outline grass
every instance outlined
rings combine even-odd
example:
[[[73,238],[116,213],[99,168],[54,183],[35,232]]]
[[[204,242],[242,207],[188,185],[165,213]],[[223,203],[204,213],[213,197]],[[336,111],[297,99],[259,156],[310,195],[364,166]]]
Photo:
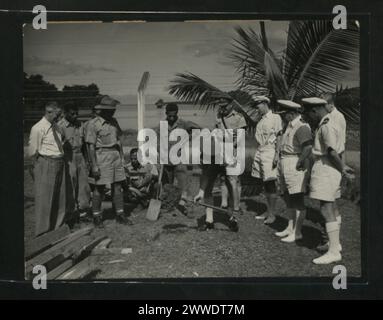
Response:
[[[284,244],[273,234],[283,229],[287,223],[285,203],[278,198],[277,207],[278,221],[270,227],[253,218],[257,214],[261,214],[265,209],[265,198],[261,195],[243,199],[241,205],[246,211],[239,219],[239,233],[230,232],[227,225],[227,217],[223,214],[215,214],[216,229],[205,232],[198,231],[196,226],[204,220],[204,210],[199,207],[190,207],[188,218],[175,210],[161,213],[160,219],[154,223],[145,219],[146,211],[139,208],[133,210],[127,209],[134,223],[134,226],[122,226],[115,223],[110,203],[105,202],[105,229],[93,231],[97,234],[105,234],[113,240],[111,247],[132,248],[132,253],[125,255],[99,256],[94,259],[98,269],[94,275],[94,279],[143,278],[188,278],[211,277],[332,277],[332,265],[318,267],[310,261],[319,255],[314,248],[320,242],[323,230],[323,222],[318,212],[318,203],[307,198],[308,214],[303,229],[304,240],[296,244]],[[349,200],[341,199],[339,203],[343,221],[341,233],[341,239],[343,247],[343,257],[342,264],[346,266],[349,277],[359,277],[361,272],[360,208]],[[25,242],[33,237],[34,219],[33,193],[32,180],[25,170],[25,199],[24,203],[25,225]],[[189,176],[189,197],[198,191],[198,176]]]

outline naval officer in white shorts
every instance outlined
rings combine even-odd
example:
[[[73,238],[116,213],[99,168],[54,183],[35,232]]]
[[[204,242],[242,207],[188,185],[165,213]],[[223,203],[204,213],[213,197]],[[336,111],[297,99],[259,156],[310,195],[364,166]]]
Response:
[[[302,109],[300,105],[290,100],[278,100],[279,111],[286,126],[286,128],[282,136],[280,148],[280,161],[279,165],[280,173],[280,187],[286,203],[289,221],[286,229],[275,234],[282,238],[281,241],[289,243],[302,239],[301,229],[306,213],[304,202],[304,195],[308,181],[309,167],[309,158],[311,151],[313,140],[311,129],[309,125],[303,121],[300,113]]]
[[[326,109],[327,101],[316,97],[301,99],[304,106],[304,114],[314,122],[318,124],[315,135],[312,151],[314,162],[311,172],[310,187],[310,198],[320,200],[321,213],[324,217],[326,221],[326,230],[329,240],[329,249],[325,254],[313,260],[314,264],[327,264],[339,261],[342,259],[340,251],[339,227],[334,210],[334,203],[340,192],[340,184],[342,175],[349,175],[339,155],[342,150],[342,139],[339,135],[337,124]]]

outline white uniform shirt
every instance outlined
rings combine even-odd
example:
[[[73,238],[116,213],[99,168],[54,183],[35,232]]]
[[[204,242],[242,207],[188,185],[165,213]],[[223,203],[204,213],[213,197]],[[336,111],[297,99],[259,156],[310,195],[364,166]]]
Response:
[[[345,151],[346,137],[346,121],[344,115],[334,106],[332,111],[329,114],[335,122],[336,124],[336,126],[339,131],[340,138],[342,143],[341,152],[339,153],[341,153]]]
[[[319,126],[315,134],[314,145],[312,151],[314,155],[320,156],[324,155],[328,155],[328,149],[330,147],[338,153],[338,154],[342,152],[343,143],[342,138],[338,129],[337,124],[333,118],[329,115],[324,116],[320,122]]]
[[[301,116],[297,116],[294,120],[290,121],[286,128],[285,132],[283,134],[281,142],[281,154],[290,155],[298,155],[302,153],[302,149],[304,144],[312,141],[312,136],[310,126],[306,123],[302,121]]]
[[[271,110],[262,116],[261,120],[257,124],[255,136],[258,146],[272,145],[276,143],[278,133],[282,130],[282,122],[281,118],[278,114],[274,114]]]
[[[29,145],[28,152],[29,156],[33,156],[37,153],[44,156],[55,157],[62,157],[63,155],[58,146],[54,137],[52,128],[52,124],[44,117],[32,127],[29,140]],[[57,129],[56,131],[59,139],[62,139],[61,133]]]

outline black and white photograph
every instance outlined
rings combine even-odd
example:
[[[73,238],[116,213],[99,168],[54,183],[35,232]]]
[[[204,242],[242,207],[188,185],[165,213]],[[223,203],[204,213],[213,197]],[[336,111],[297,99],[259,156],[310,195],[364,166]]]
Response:
[[[23,44],[24,237],[25,279],[33,279],[35,266],[44,266],[48,280],[178,279],[231,278],[303,278],[332,277],[335,264],[345,266],[348,278],[362,277],[362,254],[360,188],[361,159],[360,74],[360,21],[348,18],[346,29],[334,28],[333,19],[273,19],[272,14],[269,19],[249,20],[196,20],[171,22],[125,21],[102,23],[94,21],[49,22],[45,30],[36,30],[30,22],[23,25]]]

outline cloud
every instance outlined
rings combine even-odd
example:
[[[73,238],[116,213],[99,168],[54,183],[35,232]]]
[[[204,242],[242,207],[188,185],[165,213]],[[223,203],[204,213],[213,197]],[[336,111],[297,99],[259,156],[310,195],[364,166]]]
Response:
[[[49,59],[45,59],[35,56],[30,56],[25,58],[24,63],[24,68],[28,71],[39,72],[43,73],[47,75],[55,76],[76,75],[83,75],[88,74],[94,71],[111,72],[115,72],[117,71],[111,68],[101,67],[95,67],[91,65],[81,64],[71,61],[73,60]]]

